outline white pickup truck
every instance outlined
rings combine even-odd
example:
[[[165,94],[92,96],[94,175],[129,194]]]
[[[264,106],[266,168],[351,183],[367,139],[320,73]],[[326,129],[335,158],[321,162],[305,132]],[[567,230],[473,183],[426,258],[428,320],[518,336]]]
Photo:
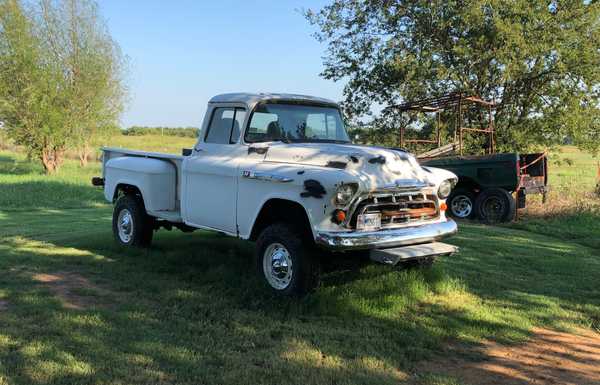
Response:
[[[352,250],[363,250],[375,260],[387,264],[395,264],[402,260],[453,254],[456,248],[437,241],[457,232],[457,224],[445,216],[446,200],[457,180],[454,174],[444,170],[420,166],[412,155],[401,150],[351,144],[338,105],[330,100],[302,95],[233,93],[215,96],[209,102],[198,140],[193,149],[183,149],[183,156],[103,147],[103,176],[94,178],[93,185],[103,186],[106,199],[114,203],[113,230],[116,241],[127,246],[149,246],[155,229],[175,227],[185,231],[207,229],[256,242],[257,268],[267,284],[278,293],[286,295],[302,294],[314,287],[318,277],[318,255],[328,255],[317,250],[346,253]]]

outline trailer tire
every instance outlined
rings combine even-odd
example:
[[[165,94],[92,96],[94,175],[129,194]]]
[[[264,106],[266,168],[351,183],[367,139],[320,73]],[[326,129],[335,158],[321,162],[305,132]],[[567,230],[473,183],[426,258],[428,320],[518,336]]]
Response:
[[[472,191],[462,188],[454,189],[447,200],[448,209],[448,213],[453,217],[462,219],[466,219],[472,217],[475,212],[475,195]]]
[[[516,202],[512,195],[507,191],[501,188],[489,188],[481,192],[476,199],[475,206],[476,213],[479,219],[486,223],[491,224],[511,221],[514,219],[516,208]]]
[[[300,297],[311,291],[319,285],[320,268],[317,254],[304,238],[303,233],[290,224],[284,223],[276,223],[266,227],[260,234],[256,243],[256,263],[257,271],[267,286],[280,296]]]
[[[130,194],[126,194],[119,197],[115,205],[113,213],[113,234],[115,239],[120,245],[138,247],[149,247],[152,241],[154,229],[154,218],[148,215],[145,210],[143,202],[141,199]]]

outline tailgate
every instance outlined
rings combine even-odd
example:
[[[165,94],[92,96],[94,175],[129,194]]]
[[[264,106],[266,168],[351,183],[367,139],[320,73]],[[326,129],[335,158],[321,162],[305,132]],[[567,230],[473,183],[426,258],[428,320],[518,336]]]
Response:
[[[542,153],[522,154],[519,156],[521,176],[520,187],[524,189],[527,194],[543,193],[546,191],[547,181],[547,170],[548,166],[547,161],[547,156],[546,151]]]

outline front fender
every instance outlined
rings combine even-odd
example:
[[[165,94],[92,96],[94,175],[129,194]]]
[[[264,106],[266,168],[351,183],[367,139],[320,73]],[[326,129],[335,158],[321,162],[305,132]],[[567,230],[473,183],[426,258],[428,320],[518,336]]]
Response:
[[[313,238],[319,231],[328,230],[337,230],[339,226],[330,221],[331,212],[334,208],[332,204],[332,197],[339,183],[354,180],[350,175],[342,170],[334,170],[322,167],[302,167],[286,164],[269,164],[264,162],[251,169],[241,170],[238,186],[238,200],[237,215],[238,229],[240,238],[246,239],[250,237],[254,224],[264,206],[269,200],[278,199],[285,200],[296,203],[303,207],[309,220]],[[326,192],[320,196],[303,194],[306,190],[305,185],[306,180],[316,180]],[[255,178],[256,172],[261,177]]]

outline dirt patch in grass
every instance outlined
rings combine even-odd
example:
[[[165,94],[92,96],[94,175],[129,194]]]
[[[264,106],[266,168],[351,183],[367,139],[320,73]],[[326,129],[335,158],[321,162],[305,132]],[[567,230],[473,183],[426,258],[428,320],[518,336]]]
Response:
[[[44,273],[34,274],[32,277],[33,280],[40,283],[59,299],[65,308],[72,309],[84,310],[92,307],[105,306],[106,302],[102,299],[109,293],[107,289],[99,287],[78,273],[70,272],[56,272],[51,274]]]
[[[0,299],[0,312],[8,309],[8,301],[7,301]]]
[[[526,343],[514,346],[506,346],[491,342],[484,343],[477,350],[478,359],[465,356],[474,354],[461,348],[449,349],[447,358],[423,363],[421,367],[424,372],[431,374],[439,374],[452,376],[465,384],[475,385],[482,384],[491,385],[574,384],[579,385],[600,383],[600,334],[581,329],[575,334],[554,331],[547,329],[535,328],[533,337]]]

